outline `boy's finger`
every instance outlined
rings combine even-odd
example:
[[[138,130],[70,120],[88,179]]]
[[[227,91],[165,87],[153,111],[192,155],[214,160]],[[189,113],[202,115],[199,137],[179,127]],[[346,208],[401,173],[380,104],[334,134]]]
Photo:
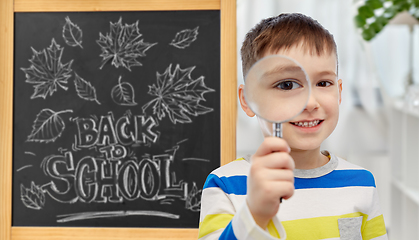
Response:
[[[275,152],[268,155],[261,157],[262,163],[265,167],[273,169],[289,169],[294,170],[295,166],[294,160],[292,158],[288,153],[282,152]]]
[[[290,152],[290,149],[287,142],[284,139],[275,137],[266,137],[265,139],[257,150],[255,154],[255,156],[263,156],[269,154],[273,152]]]
[[[291,198],[294,193],[295,188],[293,183],[286,181],[278,181],[272,186],[277,187],[275,188],[280,190],[275,194],[279,194],[274,198],[280,200],[280,198],[287,199]]]
[[[294,183],[294,174],[292,170],[286,169],[268,169],[262,174],[265,174],[265,178],[270,181],[286,181]]]

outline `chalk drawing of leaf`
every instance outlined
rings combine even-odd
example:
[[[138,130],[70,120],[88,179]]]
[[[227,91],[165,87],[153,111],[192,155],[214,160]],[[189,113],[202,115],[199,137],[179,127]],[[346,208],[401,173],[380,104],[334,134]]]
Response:
[[[156,98],[142,106],[142,111],[151,115],[157,115],[158,119],[161,120],[167,115],[168,115],[173,124],[180,123],[189,123],[193,121],[191,119],[187,114],[194,116],[205,114],[214,110],[200,104],[201,101],[205,101],[204,94],[208,92],[213,92],[214,90],[206,86],[204,80],[204,76],[194,79],[191,78],[191,72],[194,70],[195,66],[190,68],[182,69],[177,64],[173,73],[171,73],[171,65],[170,65],[163,74],[157,73],[157,83],[149,86],[148,94],[156,97]],[[151,105],[152,112],[148,109]]]
[[[186,29],[181,31],[177,33],[175,37],[169,45],[171,45],[178,48],[183,49],[189,46],[193,42],[197,39],[198,32],[199,26],[193,29]]]
[[[82,44],[82,31],[79,26],[78,26],[72,22],[68,16],[64,19],[66,20],[65,26],[64,24],[62,34],[64,41],[65,39],[66,44],[72,47],[76,47],[78,46],[82,48],[83,48],[81,44]]]
[[[59,137],[60,137],[65,128],[65,123],[59,115],[66,112],[74,112],[71,110],[66,110],[58,112],[55,112],[50,109],[43,109],[37,116],[32,127],[33,128],[31,133],[28,137],[26,141],[47,143],[52,141],[53,142]]]
[[[24,205],[29,208],[33,209],[38,210],[42,209],[45,204],[45,195],[41,188],[40,187],[35,185],[34,182],[31,182],[31,188],[25,188],[23,184],[21,184],[21,199]]]
[[[117,68],[121,66],[131,71],[131,67],[136,66],[142,66],[142,65],[137,58],[146,56],[145,51],[158,43],[147,43],[140,39],[142,35],[139,31],[138,25],[138,21],[130,25],[125,23],[125,25],[122,24],[122,18],[120,18],[118,22],[114,23],[110,22],[110,34],[109,32],[104,35],[101,32],[99,35],[100,39],[96,41],[101,48],[102,52],[99,56],[103,58],[100,70],[111,59],[111,64]]]
[[[96,93],[96,89],[92,86],[90,82],[87,81],[80,77],[75,73],[75,77],[74,82],[78,96],[83,99],[86,100],[90,101],[94,101],[100,105],[101,104],[97,99]]]
[[[45,99],[49,93],[50,97],[57,89],[57,85],[66,91],[69,88],[66,86],[68,78],[71,76],[71,65],[73,60],[65,64],[61,64],[61,60],[64,48],[61,48],[55,41],[55,39],[52,39],[52,43],[48,48],[38,52],[32,48],[33,56],[29,61],[32,65],[28,68],[20,68],[26,75],[26,82],[34,85],[34,92],[30,99],[41,97]]]
[[[195,182],[193,182],[193,186],[190,192],[189,192],[185,201],[185,208],[194,212],[196,212],[200,211],[201,199],[202,190],[198,190],[198,189]]]
[[[135,94],[133,86],[130,83],[124,82],[121,83],[121,75],[118,80],[118,85],[114,86],[111,92],[111,96],[114,102],[119,105],[126,106],[134,106],[138,104],[135,101]]]

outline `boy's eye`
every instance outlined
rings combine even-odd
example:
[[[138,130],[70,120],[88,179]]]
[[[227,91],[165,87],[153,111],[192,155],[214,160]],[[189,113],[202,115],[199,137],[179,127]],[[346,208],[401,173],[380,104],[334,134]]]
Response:
[[[298,83],[294,81],[292,81],[286,80],[288,81],[283,81],[278,83],[276,86],[278,88],[282,90],[291,90],[296,89],[301,87],[303,86]]]
[[[327,81],[322,81],[318,83],[317,82],[317,86],[322,87],[327,87],[331,85],[331,83]]]

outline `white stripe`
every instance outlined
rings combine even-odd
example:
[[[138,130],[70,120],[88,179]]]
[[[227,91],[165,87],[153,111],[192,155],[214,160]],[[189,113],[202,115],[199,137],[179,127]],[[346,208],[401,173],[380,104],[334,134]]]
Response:
[[[203,190],[202,194],[201,203],[201,207],[200,222],[202,222],[203,221],[205,216],[209,214],[221,214],[226,213],[231,214],[235,214],[236,210],[234,206],[229,200],[225,193],[219,188],[207,188]],[[217,199],[217,204],[214,204],[214,199]]]
[[[376,217],[382,214],[380,206],[379,196],[376,188],[373,192],[374,196],[370,207],[370,214],[367,220],[371,220],[371,219]]]
[[[256,224],[246,204],[244,204],[239,210],[236,215],[233,219],[232,224],[236,238],[242,240],[279,240],[271,236],[268,231],[261,228]],[[279,228],[277,227],[279,233],[281,237],[281,239],[285,239],[285,232],[282,226]]]
[[[349,162],[343,159],[338,157],[339,163],[336,169],[337,170],[343,170],[360,169],[366,169],[359,166]]]
[[[347,188],[299,189],[295,191],[293,196],[289,199],[282,202],[278,214],[281,221],[328,216],[334,216],[357,212],[361,212],[368,214],[371,207],[374,192],[375,188],[371,187],[349,187]]]
[[[240,208],[242,204],[245,204],[246,202],[247,195],[240,195],[230,194],[229,197],[230,195],[230,200],[233,202],[234,206],[237,206],[237,208]]]
[[[248,175],[250,167],[250,165],[247,161],[243,160],[238,160],[240,161],[234,161],[229,163],[225,165],[220,168],[214,170],[212,173],[220,177],[226,176],[224,177],[226,177],[242,175]]]
[[[250,169],[250,163],[244,160],[240,160],[238,161],[234,161],[229,163],[225,165],[220,168],[214,170],[212,173],[220,177],[224,176],[227,177],[241,175],[245,175],[247,176]],[[359,169],[367,170],[364,168],[349,162],[343,159],[338,157],[338,165],[336,169],[334,170],[361,170]]]
[[[250,163],[245,160],[240,160],[238,161],[234,161],[227,164],[219,168],[214,170],[212,173],[220,177],[224,176],[227,177],[241,175],[248,175],[249,170],[251,165],[250,164]],[[355,170],[364,169],[365,171],[365,168],[359,166],[349,162],[343,159],[338,157],[338,165],[336,169],[334,170]]]

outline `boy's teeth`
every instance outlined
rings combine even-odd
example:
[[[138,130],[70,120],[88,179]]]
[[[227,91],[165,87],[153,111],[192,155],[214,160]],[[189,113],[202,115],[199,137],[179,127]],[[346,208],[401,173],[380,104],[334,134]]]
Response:
[[[301,127],[313,127],[318,125],[320,121],[321,120],[313,120],[315,121],[305,122],[295,122],[294,124]]]

